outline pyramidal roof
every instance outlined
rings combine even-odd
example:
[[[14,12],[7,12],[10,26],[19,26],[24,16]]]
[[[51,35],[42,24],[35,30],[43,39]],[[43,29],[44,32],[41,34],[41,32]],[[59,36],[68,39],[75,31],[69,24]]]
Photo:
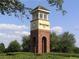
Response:
[[[31,11],[33,12],[40,9],[42,10],[49,11],[49,10],[44,7],[40,5],[38,6]]]
[[[44,7],[40,5],[38,6],[33,10],[40,9],[41,9],[49,11],[49,10]]]

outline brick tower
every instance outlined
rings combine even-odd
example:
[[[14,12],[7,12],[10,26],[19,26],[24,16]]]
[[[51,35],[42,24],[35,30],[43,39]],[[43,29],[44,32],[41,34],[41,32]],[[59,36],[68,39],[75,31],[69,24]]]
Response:
[[[32,10],[31,14],[32,14],[31,28],[31,51],[35,53],[42,54],[42,53],[46,53],[50,52],[50,23],[48,19],[49,10],[41,6],[37,6],[36,8]]]

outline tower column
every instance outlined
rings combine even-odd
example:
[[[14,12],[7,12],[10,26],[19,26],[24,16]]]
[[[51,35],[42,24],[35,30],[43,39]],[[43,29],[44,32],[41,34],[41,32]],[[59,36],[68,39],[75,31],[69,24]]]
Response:
[[[48,10],[45,8],[41,6],[36,7],[33,11],[32,9],[31,15],[32,13],[32,18],[33,18],[31,22],[31,41],[30,39],[31,43],[31,51],[35,53],[42,54],[42,53],[46,53],[50,52],[50,21],[49,23],[48,18],[49,10]],[[36,18],[36,16],[37,16],[37,17]]]

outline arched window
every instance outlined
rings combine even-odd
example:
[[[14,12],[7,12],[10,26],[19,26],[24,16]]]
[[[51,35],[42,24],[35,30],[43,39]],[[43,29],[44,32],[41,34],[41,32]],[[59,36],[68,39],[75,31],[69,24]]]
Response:
[[[37,41],[35,37],[33,39],[33,47],[36,47],[37,43]]]
[[[47,41],[46,37],[42,37],[42,51],[44,54],[47,50]]]
[[[37,48],[38,50],[38,43],[37,45],[38,42],[35,36],[33,39],[33,52],[38,52]]]

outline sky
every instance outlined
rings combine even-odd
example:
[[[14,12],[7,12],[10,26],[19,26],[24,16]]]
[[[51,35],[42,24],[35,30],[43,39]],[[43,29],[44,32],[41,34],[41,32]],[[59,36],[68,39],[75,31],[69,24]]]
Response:
[[[50,10],[49,19],[51,26],[51,31],[54,32],[60,33],[67,32],[67,31],[74,34],[76,39],[76,44],[75,44],[78,48],[79,46],[79,19],[78,21],[79,15],[79,5],[78,7],[79,3],[79,0],[64,0],[63,8],[67,11],[67,14],[63,16],[61,12],[60,11],[56,11],[56,8],[55,7],[51,7],[46,0],[19,0],[23,2],[21,3],[24,3],[26,7],[34,8],[39,5],[40,5]],[[4,43],[6,47],[8,46],[11,41],[16,40],[20,43],[22,43],[22,36],[25,35],[29,35],[30,33],[30,22],[32,19],[30,13],[29,15],[30,19],[25,18],[27,17],[20,18],[22,17],[15,17],[14,15],[10,16],[6,15],[1,15],[0,13],[0,43]]]

